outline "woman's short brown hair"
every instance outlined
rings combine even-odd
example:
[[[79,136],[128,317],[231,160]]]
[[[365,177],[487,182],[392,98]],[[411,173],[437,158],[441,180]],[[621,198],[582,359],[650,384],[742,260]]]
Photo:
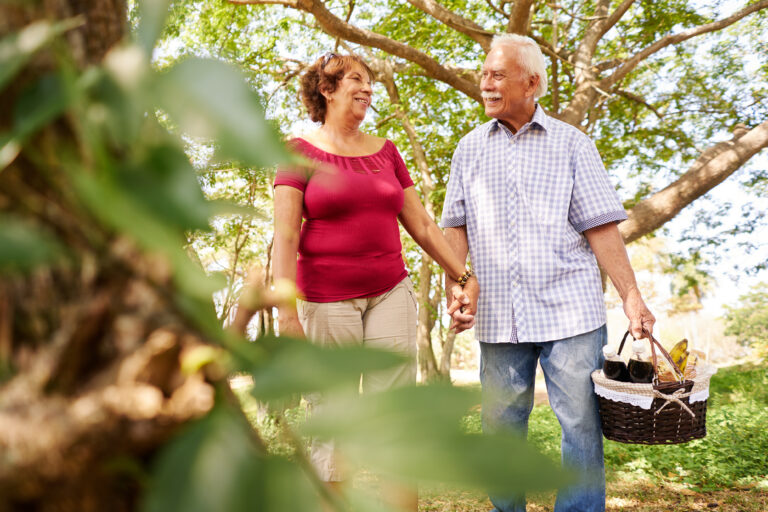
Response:
[[[339,55],[332,53],[328,53],[315,61],[305,72],[301,77],[300,86],[301,97],[312,121],[324,123],[327,109],[326,99],[321,92],[331,93],[335,91],[339,82],[354,64],[360,64],[365,70],[373,81],[373,72],[363,59],[354,54],[344,55]]]

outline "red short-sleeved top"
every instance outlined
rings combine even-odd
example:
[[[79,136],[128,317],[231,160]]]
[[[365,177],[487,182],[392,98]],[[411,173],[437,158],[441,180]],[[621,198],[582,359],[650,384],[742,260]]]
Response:
[[[368,156],[353,157],[336,155],[324,151],[300,138],[289,141],[294,149],[320,165],[311,169],[278,168],[274,184],[291,186],[303,192],[303,223],[300,236],[297,270],[297,286],[307,301],[328,302],[379,295],[389,290],[407,276],[404,262],[397,218],[404,204],[404,189],[413,184],[402,158],[393,143],[388,139],[380,150]]]

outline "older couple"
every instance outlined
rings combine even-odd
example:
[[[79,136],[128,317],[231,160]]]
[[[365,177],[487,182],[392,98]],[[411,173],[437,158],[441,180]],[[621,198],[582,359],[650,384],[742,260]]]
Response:
[[[397,220],[445,271],[449,310],[457,331],[473,327],[481,350],[480,376],[483,388],[483,426],[486,431],[509,430],[525,434],[532,405],[537,362],[542,365],[551,405],[562,427],[562,464],[579,471],[583,480],[559,493],[555,511],[604,511],[605,501],[602,436],[590,373],[600,366],[607,328],[598,262],[618,289],[635,338],[653,330],[654,318],[640,295],[617,224],[627,217],[591,140],[577,129],[547,115],[536,100],[547,91],[545,61],[537,44],[527,37],[505,34],[495,38],[483,66],[481,86],[486,115],[492,119],[463,137],[454,153],[441,222],[444,235],[425,212],[397,148],[390,142],[358,130],[371,102],[372,72],[359,57],[327,54],[314,63],[302,78],[302,97],[313,121],[322,123],[316,131],[292,142],[293,148],[318,164],[310,171],[279,169],[275,182],[275,278],[295,279],[302,296],[296,306],[279,309],[280,332],[307,336],[318,343],[337,344],[357,340],[363,344],[415,354],[416,299],[402,259]],[[378,390],[415,381],[415,362],[387,373],[363,376],[363,390]],[[312,446],[312,459],[325,481],[340,481],[344,478],[331,442]],[[525,511],[524,495],[490,496],[496,512]],[[401,502],[403,510],[416,510],[415,493]],[[469,253],[473,264],[472,272],[464,267]]]

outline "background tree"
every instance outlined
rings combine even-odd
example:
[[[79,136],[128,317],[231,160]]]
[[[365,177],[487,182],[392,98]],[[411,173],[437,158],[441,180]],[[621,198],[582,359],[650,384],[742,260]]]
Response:
[[[391,477],[519,489],[562,485],[567,479],[547,460],[513,438],[467,435],[460,420],[480,398],[474,393],[445,386],[414,386],[366,398],[335,396],[331,390],[366,371],[380,370],[403,362],[396,355],[361,348],[323,349],[303,340],[278,339],[263,330],[255,344],[221,327],[229,299],[224,291],[218,315],[211,297],[227,287],[220,275],[203,271],[204,258],[190,258],[189,239],[204,239],[212,222],[241,242],[246,223],[223,221],[236,214],[242,220],[253,217],[258,185],[270,183],[264,168],[293,162],[265,120],[260,99],[235,68],[217,60],[193,57],[158,70],[150,62],[170,4],[153,0],[137,4],[134,31],[126,38],[126,6],[119,1],[62,1],[0,3],[0,435],[0,511],[30,510],[76,512],[123,510],[210,512],[320,510],[325,503],[337,510],[383,511],[376,498],[353,496],[343,500],[329,494],[308,463],[301,438],[286,425],[282,429],[291,453],[271,454],[230,389],[228,379],[232,373],[248,373],[254,381],[250,394],[273,407],[299,393],[328,392],[329,413],[316,415],[303,432],[334,437],[346,450],[349,460]],[[224,162],[236,162],[237,173],[199,176],[185,149],[184,139],[211,148],[210,168],[226,169]],[[254,311],[294,298],[255,284],[243,299]],[[205,198],[237,178],[249,185],[237,188],[241,203]],[[241,251],[238,261],[252,257]]]
[[[724,1],[705,6],[686,1],[655,2],[635,0],[549,3],[539,0],[509,2],[423,1],[375,1],[233,0],[239,7],[204,0],[177,3],[165,44],[170,50],[183,41],[183,51],[166,53],[174,59],[186,53],[214,54],[247,69],[255,86],[268,92],[268,113],[286,131],[304,116],[296,97],[297,77],[303,67],[330,48],[357,50],[374,64],[378,77],[374,109],[366,129],[392,139],[405,155],[428,210],[439,215],[452,152],[459,138],[484,120],[480,104],[479,66],[495,32],[517,32],[536,39],[550,64],[551,88],[541,102],[550,114],[583,130],[594,138],[610,172],[617,178],[630,219],[619,226],[628,244],[662,227],[683,209],[736,173],[746,187],[758,192],[767,172],[746,165],[768,142],[768,106],[762,100],[768,93],[766,0],[735,6]],[[433,328],[445,328],[435,317],[440,274],[436,266],[408,245],[409,265],[415,272],[422,308],[419,339],[421,372],[429,380],[445,372],[429,348]],[[709,263],[719,257],[713,247],[727,237],[751,232],[760,221],[764,208],[753,203],[734,226],[722,226],[721,232],[702,241],[701,230],[684,235]],[[717,226],[722,220],[713,211],[729,209],[721,203],[696,217],[699,225]],[[447,339],[439,330],[434,339]]]
[[[725,334],[736,336],[741,343],[751,346],[757,350],[758,355],[764,358],[768,355],[768,284],[760,283],[753,287],[751,291],[739,297],[739,303],[733,306],[726,306],[726,329]]]

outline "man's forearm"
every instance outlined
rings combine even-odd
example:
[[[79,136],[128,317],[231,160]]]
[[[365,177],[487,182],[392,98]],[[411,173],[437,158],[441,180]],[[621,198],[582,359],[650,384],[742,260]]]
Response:
[[[616,224],[611,223],[587,230],[584,233],[598,262],[606,273],[617,290],[622,300],[626,299],[627,295],[633,291],[637,291],[637,285],[635,275],[630,263],[624,243]]]

